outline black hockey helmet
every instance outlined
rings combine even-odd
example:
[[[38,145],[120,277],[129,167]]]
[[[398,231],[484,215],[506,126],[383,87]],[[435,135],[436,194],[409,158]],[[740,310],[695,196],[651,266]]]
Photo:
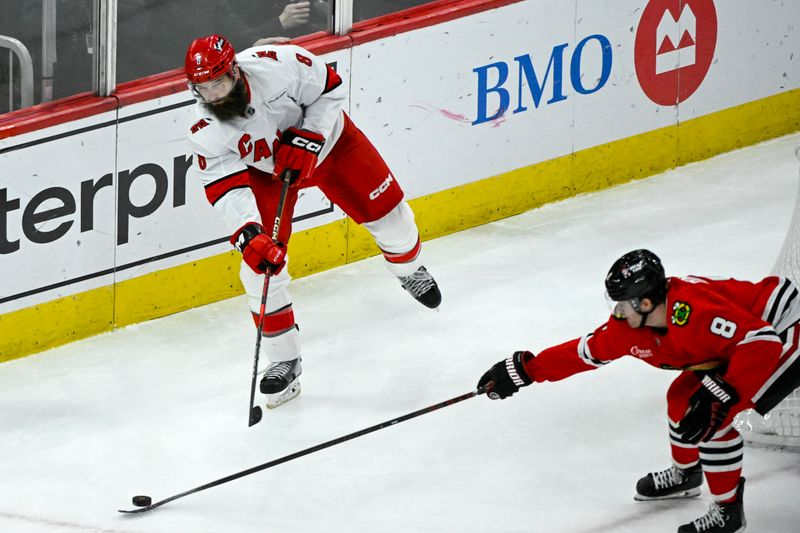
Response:
[[[667,289],[667,283],[664,269],[659,258],[651,251],[644,249],[639,249],[627,253],[614,262],[605,279],[605,285],[608,296],[614,301],[640,300],[647,297],[656,305],[665,300]]]

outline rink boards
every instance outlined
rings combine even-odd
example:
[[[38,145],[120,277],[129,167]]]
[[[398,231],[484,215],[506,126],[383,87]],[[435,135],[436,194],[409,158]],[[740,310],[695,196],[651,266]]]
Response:
[[[555,0],[519,1],[445,21],[431,13],[415,21],[355,29],[344,46],[331,46],[332,39],[310,44],[349,81],[350,95],[346,110],[382,153],[411,200],[423,238],[428,239],[522,212],[552,201],[614,185],[800,129],[800,35],[791,22],[800,19],[800,4],[786,2],[761,5],[691,0],[679,12],[674,0],[563,3]],[[0,362],[117,327],[239,294],[238,263],[216,212],[207,204],[200,184],[185,179],[191,158],[185,138],[192,98],[178,80],[154,98],[137,98],[135,88],[120,90],[119,101],[95,114],[0,139],[0,262]],[[290,249],[292,275],[302,276],[379,253],[367,234],[315,189],[305,191],[298,203]]]

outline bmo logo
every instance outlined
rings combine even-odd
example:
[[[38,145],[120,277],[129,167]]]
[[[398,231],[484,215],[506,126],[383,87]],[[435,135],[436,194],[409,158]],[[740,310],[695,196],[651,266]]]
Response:
[[[713,59],[717,37],[717,17],[713,0],[650,0],[644,10],[638,26],[635,44],[635,67],[638,80],[647,97],[657,104],[665,106],[675,105],[689,98],[700,86],[709,70]]]

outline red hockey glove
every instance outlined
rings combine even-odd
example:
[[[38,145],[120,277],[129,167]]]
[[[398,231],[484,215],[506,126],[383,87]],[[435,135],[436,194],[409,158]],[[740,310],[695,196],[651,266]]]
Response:
[[[286,249],[284,245],[272,241],[263,231],[263,227],[259,223],[249,222],[234,233],[230,240],[231,244],[242,253],[243,259],[255,273],[265,273],[268,269],[273,274],[278,274],[286,264]]]
[[[714,374],[704,374],[701,380],[701,386],[690,398],[688,411],[675,430],[681,435],[682,439],[691,444],[696,444],[700,442],[709,442],[726,418],[731,407],[739,401],[739,397],[735,389],[720,377]]]
[[[478,383],[478,388],[485,386],[491,382],[495,384],[488,390],[488,397],[493,400],[507,398],[517,392],[519,388],[531,384],[532,380],[528,375],[524,368],[524,363],[535,357],[530,351],[518,351],[506,359],[497,363],[488,370],[480,379]]]
[[[318,156],[325,142],[325,138],[320,134],[306,130],[301,130],[294,128],[290,128],[282,135],[280,144],[275,154],[275,176],[281,177],[285,169],[290,170],[290,184],[297,185],[303,180],[309,178],[315,170]]]

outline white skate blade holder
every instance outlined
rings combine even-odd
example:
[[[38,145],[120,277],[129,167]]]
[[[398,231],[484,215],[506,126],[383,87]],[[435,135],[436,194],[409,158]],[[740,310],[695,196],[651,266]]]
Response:
[[[299,379],[295,378],[285,389],[278,393],[266,395],[266,407],[269,409],[274,409],[288,402],[296,397],[300,394],[301,390]]]
[[[663,496],[657,497],[652,497],[644,496],[638,493],[634,494],[634,501],[656,501],[691,498],[699,496],[701,493],[701,489],[697,487],[690,489],[684,490]]]

